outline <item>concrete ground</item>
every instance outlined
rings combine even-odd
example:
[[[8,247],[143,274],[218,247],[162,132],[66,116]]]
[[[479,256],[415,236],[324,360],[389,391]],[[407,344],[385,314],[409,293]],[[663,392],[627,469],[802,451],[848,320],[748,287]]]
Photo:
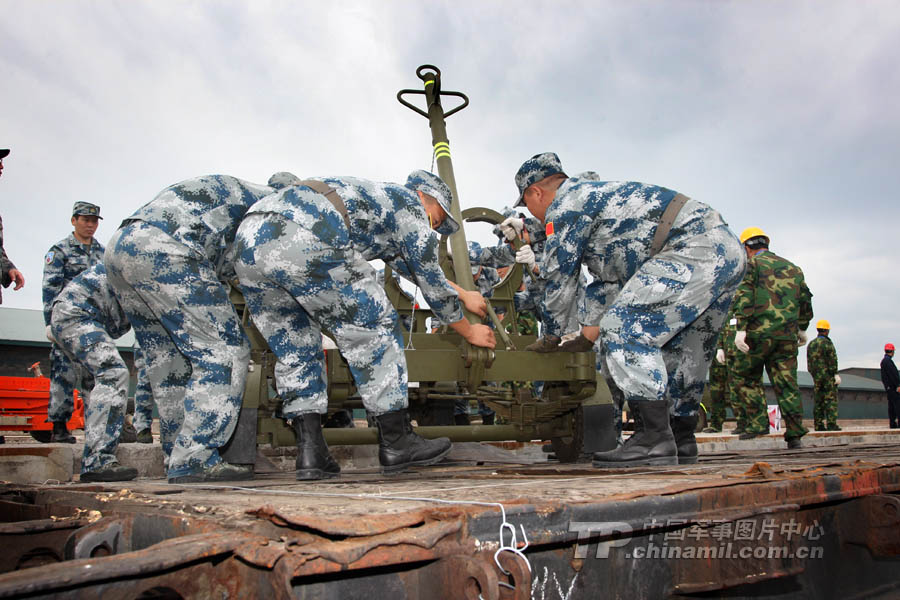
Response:
[[[83,448],[83,432],[75,431],[76,444],[43,444],[35,442],[30,435],[19,432],[4,432],[5,444],[0,445],[0,481],[37,484],[75,481],[79,473]],[[527,442],[456,443],[448,460],[481,464],[513,464],[545,462],[548,455],[541,450],[543,441]],[[846,421],[838,421],[843,430],[838,432],[813,432],[811,423],[805,423],[811,432],[803,438],[804,447],[820,447],[873,444],[891,442],[900,443],[900,430],[887,428],[886,421]],[[700,456],[742,451],[786,448],[782,433],[774,433],[755,439],[742,441],[728,432],[734,428],[734,423],[726,423],[724,433],[696,434]],[[157,423],[154,423],[154,444],[120,444],[117,454],[120,464],[137,468],[140,478],[164,478],[163,453],[158,438]],[[344,470],[378,468],[376,445],[360,446],[334,446],[332,452]],[[260,473],[294,470],[295,448],[277,448],[261,447],[257,455],[256,470]]]

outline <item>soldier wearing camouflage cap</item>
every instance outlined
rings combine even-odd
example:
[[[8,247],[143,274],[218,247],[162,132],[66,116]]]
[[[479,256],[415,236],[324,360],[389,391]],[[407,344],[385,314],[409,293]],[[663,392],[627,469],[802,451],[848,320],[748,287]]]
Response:
[[[613,395],[621,393],[635,415],[638,429],[621,448],[593,454],[594,467],[697,462],[697,449],[693,434],[708,367],[732,297],[743,275],[746,260],[738,240],[718,213],[709,206],[662,187],[634,182],[601,181],[594,172],[569,178],[555,153],[542,153],[524,162],[515,176],[519,203],[545,224],[547,239],[542,257],[536,264],[545,285],[541,306],[544,333],[535,351],[580,349],[597,341],[605,373],[609,375]],[[575,300],[582,266],[586,266],[594,279],[586,288],[581,334],[577,339],[558,347],[565,326],[563,318]]]
[[[53,423],[52,442],[75,443],[75,438],[68,433],[66,425],[74,410],[73,395],[76,388],[82,391],[91,384],[85,381],[86,373],[69,359],[52,337],[50,329],[52,304],[65,286],[81,273],[102,261],[105,247],[93,237],[101,219],[99,206],[88,202],[79,201],[74,203],[71,214],[72,233],[52,246],[45,256],[42,287],[43,313],[48,338],[52,343],[50,355],[50,400],[48,410],[48,420]]]
[[[802,423],[802,406],[797,379],[797,365],[798,347],[806,343],[806,330],[813,315],[811,299],[812,295],[806,284],[802,270],[791,262],[769,251],[769,237],[758,227],[744,229],[740,237],[748,257],[747,272],[735,296],[732,311],[736,321],[734,342],[738,351],[733,366],[734,389],[745,412],[745,430],[739,439],[751,439],[769,433],[767,406],[762,380],[763,368],[769,374],[786,428],[784,436],[789,448],[801,447],[801,438],[808,432]]]
[[[368,261],[381,258],[398,274],[417,283],[435,316],[476,346],[495,347],[493,332],[485,325],[472,324],[463,316],[462,305],[483,317],[487,304],[478,291],[466,292],[447,280],[438,262],[439,237],[435,233],[451,235],[460,225],[452,218],[450,189],[435,175],[425,171],[414,171],[404,185],[381,183],[350,177],[311,178],[269,196],[252,206],[237,231],[235,268],[253,321],[278,359],[275,374],[284,417],[292,420],[298,447],[296,479],[313,480],[338,476],[340,468],[331,456],[321,431],[321,415],[326,413],[328,402],[322,360],[322,329],[329,331],[348,364],[366,409],[373,416],[378,426],[380,464],[385,472],[397,472],[409,466],[434,464],[449,452],[449,439],[426,440],[413,433],[407,409],[407,371],[399,318]]]

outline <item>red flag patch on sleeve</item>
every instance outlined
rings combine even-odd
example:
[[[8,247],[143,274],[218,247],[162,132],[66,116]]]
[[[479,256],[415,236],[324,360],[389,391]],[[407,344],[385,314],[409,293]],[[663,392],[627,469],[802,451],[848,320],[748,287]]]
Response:
[[[547,222],[545,228],[545,235],[549,237],[555,233],[554,226],[553,222]]]

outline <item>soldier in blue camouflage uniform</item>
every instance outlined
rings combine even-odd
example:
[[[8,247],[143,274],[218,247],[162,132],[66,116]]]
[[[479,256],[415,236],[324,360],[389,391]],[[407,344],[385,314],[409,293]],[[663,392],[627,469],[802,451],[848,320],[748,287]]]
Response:
[[[153,443],[152,431],[153,393],[147,374],[146,361],[138,343],[134,343],[133,350],[134,363],[137,373],[137,379],[134,398],[134,411],[133,426],[136,432],[136,441],[140,443]]]
[[[830,324],[827,320],[821,319],[816,323],[817,337],[810,342],[807,348],[807,358],[808,370],[814,381],[814,423],[816,431],[839,431],[842,429],[837,425],[838,411],[838,387],[841,383],[841,379],[838,373],[838,360],[834,345],[829,336]]]
[[[808,432],[802,423],[802,403],[797,380],[797,363],[798,347],[806,343],[806,330],[813,315],[811,300],[812,296],[806,284],[802,270],[791,262],[769,251],[769,239],[761,229],[752,227],[744,230],[740,236],[749,259],[746,275],[735,296],[732,309],[736,322],[735,345],[738,351],[733,364],[734,389],[746,413],[745,431],[738,437],[745,440],[767,434],[769,430],[766,398],[762,380],[763,368],[768,372],[786,427],[784,437],[789,449],[801,447],[801,438]]]
[[[55,299],[51,308],[51,332],[60,348],[71,361],[91,374],[93,378],[93,387],[82,390],[86,408],[85,440],[80,481],[124,481],[133,479],[137,474],[136,469],[119,465],[115,455],[123,426],[126,407],[129,375],[128,370],[116,347],[114,339],[122,336],[132,328],[107,281],[106,271],[102,263],[98,263],[74,278]]]
[[[87,202],[76,202],[73,207],[71,221],[73,232],[50,248],[45,257],[42,291],[43,313],[48,338],[52,343],[50,355],[50,400],[48,410],[48,420],[54,424],[50,442],[75,443],[75,438],[69,434],[66,425],[74,410],[73,394],[76,388],[82,390],[91,384],[86,380],[83,370],[74,365],[52,338],[50,331],[52,303],[67,284],[84,271],[103,260],[104,246],[94,238],[100,219],[100,207]]]
[[[229,296],[228,283],[234,276],[232,246],[237,227],[249,207],[276,189],[224,175],[210,175],[188,180],[168,187],[124,221],[110,241],[105,260],[110,282],[133,326],[147,364],[147,374],[160,415],[160,439],[167,458],[167,475],[170,483],[249,479],[253,474],[251,468],[222,462],[218,449],[227,443],[233,432],[239,415],[250,356],[249,345]]]
[[[520,201],[546,226],[547,240],[540,264],[540,277],[546,282],[541,308],[545,330],[534,351],[555,351],[565,331],[560,318],[573,305],[583,264],[594,278],[587,288],[581,334],[591,344],[599,339],[603,366],[636,417],[636,432],[620,449],[593,454],[595,467],[642,464],[671,464],[696,461],[696,445],[693,434],[708,366],[732,297],[743,275],[746,259],[739,242],[718,213],[710,207],[662,187],[632,182],[604,182],[591,178],[568,178],[556,154],[545,152],[525,162],[515,176]],[[669,232],[653,244],[662,217],[674,218]],[[679,211],[665,213],[671,202]],[[584,345],[584,340],[572,340],[571,346]],[[669,423],[670,408],[674,414],[673,428]]]
[[[397,315],[367,260],[382,259],[397,273],[416,282],[436,317],[475,345],[494,347],[493,333],[487,326],[470,324],[463,316],[460,300],[471,310],[483,316],[487,307],[479,292],[465,292],[446,280],[438,262],[439,234],[450,234],[459,227],[450,214],[450,190],[432,173],[417,171],[410,175],[405,186],[346,177],[318,178],[288,188],[253,205],[238,230],[235,268],[254,322],[278,360],[275,370],[278,392],[283,401],[282,415],[292,420],[298,441],[297,480],[306,480],[337,476],[340,470],[321,435],[321,415],[328,410],[320,331],[327,330],[347,361],[367,411],[374,416],[379,432],[379,459],[385,472],[396,472],[411,465],[430,465],[450,451],[449,439],[426,440],[413,433],[407,411],[407,374],[402,335]]]

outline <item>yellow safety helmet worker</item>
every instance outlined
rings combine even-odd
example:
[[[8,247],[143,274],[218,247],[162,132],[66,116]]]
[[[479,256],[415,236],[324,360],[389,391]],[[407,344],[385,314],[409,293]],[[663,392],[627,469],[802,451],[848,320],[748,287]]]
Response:
[[[820,319],[816,324],[816,330],[820,329],[829,330],[831,329],[830,324],[827,320],[823,319]]]
[[[746,244],[747,241],[753,238],[760,237],[764,237],[767,243],[769,242],[769,238],[761,228],[755,227],[749,227],[742,232],[740,236],[740,240],[742,244]]]

